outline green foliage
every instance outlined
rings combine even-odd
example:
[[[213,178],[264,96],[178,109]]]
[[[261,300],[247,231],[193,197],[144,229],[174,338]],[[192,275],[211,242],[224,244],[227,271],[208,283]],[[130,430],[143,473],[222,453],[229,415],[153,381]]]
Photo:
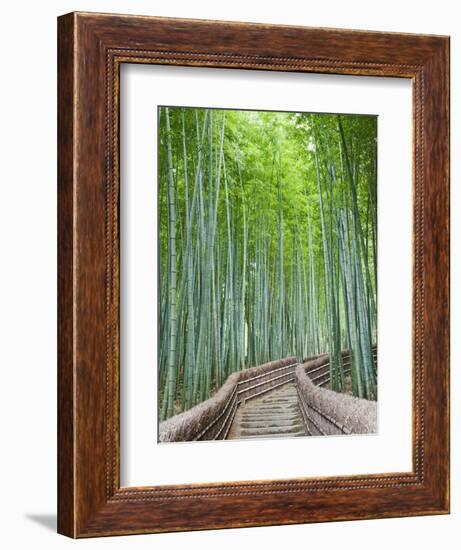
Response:
[[[233,371],[290,355],[305,357],[321,352],[330,352],[331,387],[341,392],[345,373],[340,350],[352,349],[351,379],[355,395],[376,399],[376,370],[372,350],[376,339],[376,249],[377,227],[376,158],[376,117],[369,116],[213,110],[185,108],[162,108],[159,112],[159,217],[160,305],[159,382],[162,419],[206,399]]]

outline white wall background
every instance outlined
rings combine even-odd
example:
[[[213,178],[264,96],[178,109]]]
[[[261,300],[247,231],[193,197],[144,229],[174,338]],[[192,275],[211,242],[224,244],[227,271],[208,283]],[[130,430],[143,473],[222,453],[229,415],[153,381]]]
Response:
[[[269,549],[294,545],[303,547],[320,545],[324,548],[385,549],[394,544],[404,548],[432,549],[436,546],[450,549],[458,547],[461,521],[461,431],[459,398],[461,349],[457,336],[460,328],[459,285],[453,285],[452,308],[452,514],[448,516],[370,521],[113,538],[75,542],[55,534],[56,454],[56,84],[56,16],[70,11],[79,10],[290,24],[452,35],[452,121],[460,121],[461,71],[461,19],[456,2],[448,0],[414,1],[325,0],[319,3],[285,0],[217,2],[213,0],[170,0],[163,4],[140,0],[115,0],[26,2],[17,0],[3,4],[0,39],[3,51],[0,93],[0,259],[0,365],[2,377],[0,388],[0,507],[2,547],[10,549],[31,547],[41,549],[67,548],[77,544],[83,548],[178,548],[203,549],[247,547],[257,544]],[[461,175],[459,162],[460,126],[452,122],[452,281],[460,280],[460,221],[456,207],[461,198],[456,184]]]

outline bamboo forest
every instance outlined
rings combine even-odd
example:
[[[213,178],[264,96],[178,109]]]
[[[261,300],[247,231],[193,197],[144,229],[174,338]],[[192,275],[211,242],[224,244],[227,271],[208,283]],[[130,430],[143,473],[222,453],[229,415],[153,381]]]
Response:
[[[377,369],[374,354],[377,338],[377,117],[365,115],[224,110],[200,108],[158,107],[158,198],[159,296],[158,395],[159,416],[162,421],[187,410],[213,396],[232,373],[282,358],[295,357],[300,362],[323,353],[329,354],[329,389],[372,401],[377,401]],[[348,350],[349,368],[345,369],[344,350]]]

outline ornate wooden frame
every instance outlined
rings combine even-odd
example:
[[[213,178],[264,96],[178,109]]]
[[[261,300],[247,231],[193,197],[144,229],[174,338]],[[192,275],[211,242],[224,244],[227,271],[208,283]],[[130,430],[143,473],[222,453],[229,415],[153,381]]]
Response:
[[[59,243],[58,412],[59,471],[58,476],[58,529],[61,534],[78,537],[373,518],[447,513],[449,509],[449,37],[401,34],[83,13],[72,13],[58,18],[59,117],[58,208]],[[413,81],[414,118],[413,421],[413,471],[380,475],[145,487],[119,487],[119,248],[118,219],[119,184],[119,69],[122,62],[358,75],[406,77]]]

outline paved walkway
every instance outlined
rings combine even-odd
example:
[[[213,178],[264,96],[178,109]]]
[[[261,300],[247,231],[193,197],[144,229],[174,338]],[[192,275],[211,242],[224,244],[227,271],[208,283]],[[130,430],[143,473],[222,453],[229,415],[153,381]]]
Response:
[[[283,386],[262,396],[250,400],[245,404],[240,405],[237,410],[230,430],[227,439],[273,438],[284,437],[296,437],[306,435],[301,414],[298,403],[297,391],[294,383],[288,383]]]

